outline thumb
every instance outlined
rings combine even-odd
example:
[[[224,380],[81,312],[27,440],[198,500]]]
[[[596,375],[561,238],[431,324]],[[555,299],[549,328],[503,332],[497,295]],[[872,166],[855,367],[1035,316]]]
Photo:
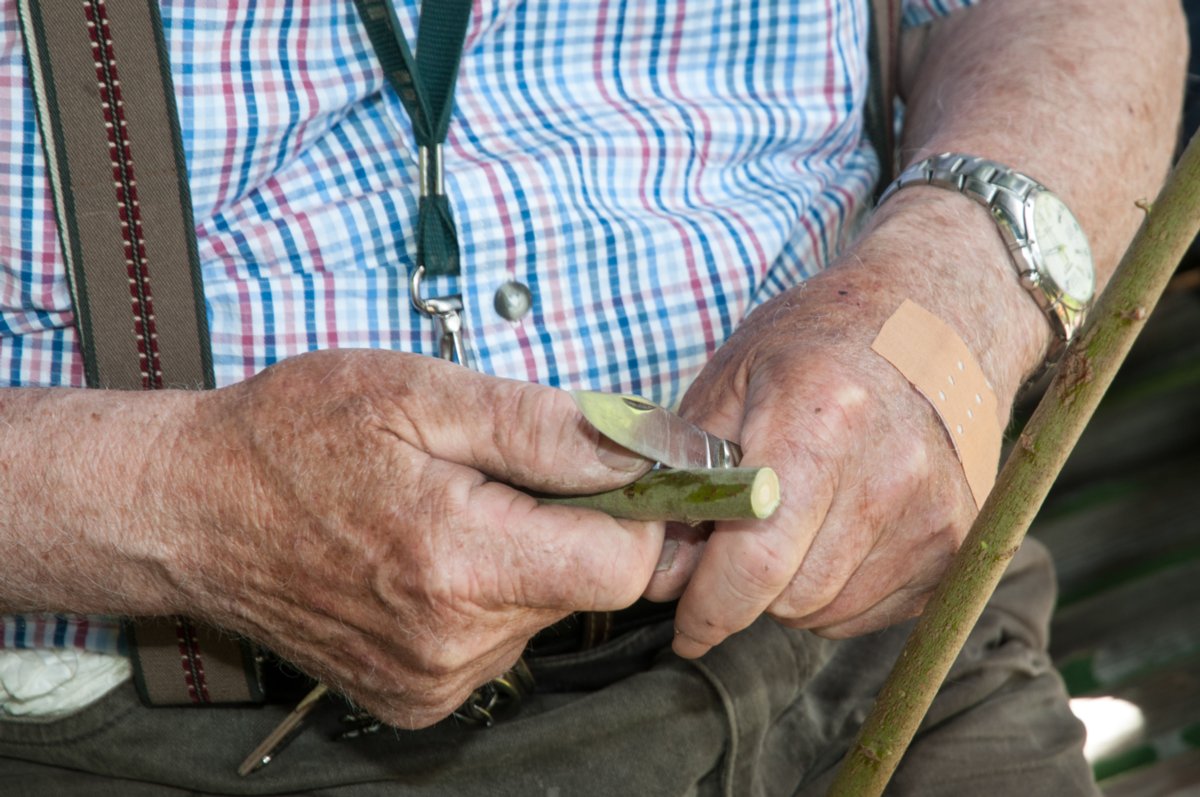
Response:
[[[398,425],[396,432],[438,458],[475,469],[499,480],[539,491],[561,493],[586,493],[619,487],[646,472],[653,463],[609,441],[585,420],[567,391],[540,385],[486,375],[443,361],[420,357],[414,364],[419,374],[406,374],[401,401],[392,401],[397,411],[387,420]]]

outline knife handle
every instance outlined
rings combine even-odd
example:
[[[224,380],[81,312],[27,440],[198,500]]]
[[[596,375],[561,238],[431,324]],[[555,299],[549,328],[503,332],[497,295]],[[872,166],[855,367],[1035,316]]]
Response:
[[[738,468],[742,458],[742,451],[739,445],[731,441],[709,434],[708,439],[709,447],[710,467],[728,469]]]

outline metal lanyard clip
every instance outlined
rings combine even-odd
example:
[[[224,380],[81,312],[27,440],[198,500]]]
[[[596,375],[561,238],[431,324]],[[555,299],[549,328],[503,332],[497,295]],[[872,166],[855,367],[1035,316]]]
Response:
[[[410,278],[410,294],[412,305],[420,312],[430,317],[435,321],[439,334],[439,355],[443,358],[470,368],[463,340],[462,297],[457,294],[448,296],[424,298],[421,294],[421,284],[425,271],[424,266],[418,266],[413,272]]]

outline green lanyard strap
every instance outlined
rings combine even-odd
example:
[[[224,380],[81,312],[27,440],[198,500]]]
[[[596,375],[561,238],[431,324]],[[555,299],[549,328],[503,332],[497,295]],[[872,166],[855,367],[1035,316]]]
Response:
[[[428,276],[456,276],[461,273],[457,232],[451,209],[443,188],[442,145],[446,138],[453,105],[453,95],[472,5],[471,0],[423,0],[418,24],[416,57],[409,47],[390,0],[355,0],[355,4],[389,84],[399,97],[410,118],[419,149],[420,191],[416,237],[416,262]]]

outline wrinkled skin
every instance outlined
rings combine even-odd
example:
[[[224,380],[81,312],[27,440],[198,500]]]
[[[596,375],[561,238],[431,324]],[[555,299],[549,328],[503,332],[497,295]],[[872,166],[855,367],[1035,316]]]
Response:
[[[475,687],[511,666],[532,634],[577,609],[613,609],[631,604],[644,589],[661,551],[662,524],[616,521],[600,513],[541,505],[509,483],[537,490],[574,492],[610,488],[636,477],[649,463],[605,447],[562,391],[486,377],[434,359],[391,352],[320,352],[290,359],[239,385],[213,392],[199,407],[190,446],[201,452],[187,503],[202,520],[186,537],[196,543],[169,564],[185,608],[218,625],[249,634],[343,692],[387,722],[408,728],[429,725],[453,711]]]
[[[913,300],[952,327],[974,355],[998,398],[1000,428],[1027,372],[1045,355],[1050,326],[1012,277],[1010,260],[986,213],[939,189],[908,189],[878,214],[864,237],[827,270],[754,311],[712,359],[683,399],[682,414],[714,432],[742,443],[746,465],[769,465],[779,473],[783,503],[769,520],[717,523],[711,532],[671,526],[663,560],[646,593],[655,600],[679,597],[674,650],[685,657],[698,656],[765,613],[785,624],[836,638],[863,634],[909,618],[921,610],[978,512],[953,444],[934,408],[871,344],[884,323],[906,299]],[[921,231],[946,226],[961,231],[957,238],[935,241]]]
[[[878,290],[861,267],[827,272],[756,311],[718,354],[687,395],[682,410],[691,420],[743,444],[747,465],[770,465],[779,473],[784,503],[769,521],[720,523],[710,537],[674,526],[669,535],[679,543],[670,569],[657,573],[647,594],[659,599],[681,595],[676,648],[683,655],[698,655],[765,612],[788,625],[816,629],[829,636],[860,634],[900,621],[919,611],[977,511],[947,433],[931,407],[888,362],[868,349],[886,308],[898,306],[899,298]]]
[[[886,202],[866,236],[831,269],[754,312],[715,356],[684,399],[683,414],[744,446],[747,464],[770,464],[781,476],[784,504],[768,522],[718,524],[709,536],[676,528],[664,549],[662,524],[617,522],[598,513],[538,506],[525,490],[583,492],[613,487],[637,476],[647,464],[602,445],[562,392],[494,379],[426,358],[388,352],[327,352],[294,357],[237,386],[206,392],[0,389],[0,442],[6,450],[58,452],[1,464],[0,607],[5,611],[67,611],[149,615],[185,613],[257,638],[393,725],[418,728],[446,716],[479,684],[507,668],[531,634],[570,611],[624,607],[641,595],[680,598],[675,651],[697,657],[766,611],[784,623],[838,636],[869,631],[917,612],[976,511],[958,462],[933,409],[868,345],[903,298],[911,298],[954,328],[975,355],[1004,409],[1046,351],[1050,326],[1014,277],[1011,260],[985,209],[939,188],[910,188]],[[1134,200],[1153,197],[1169,163],[1186,69],[1186,27],[1177,1],[1143,5],[1133,14],[1115,0],[1005,0],[959,12],[902,41],[900,80],[907,106],[902,154],[907,161],[948,150],[984,155],[1038,178],[1071,206],[1090,238],[1102,286],[1143,215]]]
[[[708,535],[672,528],[664,557],[672,566],[657,573],[646,594],[658,599],[680,595],[675,652],[698,657],[766,611],[781,622],[836,637],[868,632],[919,612],[977,511],[949,439],[931,407],[892,367],[868,348],[875,335],[904,299],[912,299],[950,326],[966,344],[994,389],[1003,426],[1019,386],[1047,353],[1052,327],[1014,277],[1012,261],[987,211],[955,193],[932,187],[910,187],[885,202],[861,240],[825,272],[753,313],[716,355],[684,399],[683,413],[716,433],[742,442],[747,464],[769,464],[779,472],[784,502],[777,514],[763,523],[721,523]],[[971,153],[994,159],[1049,185],[1079,219],[1095,257],[1097,285],[1102,289],[1141,219],[1136,199],[1154,196],[1170,160],[1185,64],[1184,22],[1177,2],[1142,7],[1132,16],[1117,2],[981,2],[902,38],[899,81],[907,105],[900,155],[906,164],[940,152]]]
[[[678,528],[664,549],[663,525],[614,521],[601,513],[538,505],[526,490],[582,493],[612,487],[636,478],[649,464],[600,441],[565,392],[481,375],[431,358],[384,352],[325,352],[299,356],[202,399],[182,443],[205,476],[171,481],[201,485],[182,504],[180,518],[202,518],[193,546],[175,552],[168,567],[189,612],[260,640],[392,724],[416,728],[446,717],[476,686],[510,667],[531,635],[572,611],[622,609],[643,593],[654,600],[680,596],[675,652],[698,656],[765,612],[785,623],[837,636],[862,633],[907,618],[920,608],[976,513],[961,467],[933,407],[869,346],[875,333],[905,297],[955,321],[934,282],[918,283],[906,263],[888,255],[890,235],[910,235],[900,212],[833,268],[753,312],[704,370],[686,396],[682,412],[711,431],[742,442],[746,465],[770,465],[780,474],[784,503],[768,521],[720,523],[709,536]],[[1003,249],[990,253],[1004,268],[980,268],[980,279],[1013,286]],[[1018,287],[1006,296],[1041,329],[1046,323]],[[1018,380],[988,364],[1005,407]],[[1001,246],[985,218],[984,241]],[[1007,327],[999,303],[997,328]]]

